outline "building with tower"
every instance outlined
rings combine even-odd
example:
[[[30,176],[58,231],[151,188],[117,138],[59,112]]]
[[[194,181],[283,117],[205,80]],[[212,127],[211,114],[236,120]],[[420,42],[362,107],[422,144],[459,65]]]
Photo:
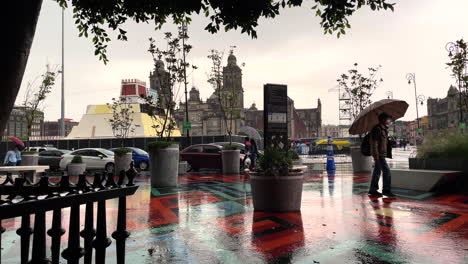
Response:
[[[156,91],[160,104],[163,109],[167,109],[168,104],[173,97],[173,93],[171,87],[170,78],[170,74],[165,68],[164,62],[161,60],[157,60],[155,64],[155,69],[151,72],[149,77],[150,81],[150,89]]]
[[[201,100],[199,91],[193,86],[190,91],[187,106],[182,101],[175,111],[174,116],[178,127],[181,128],[186,120],[186,106],[188,109],[188,114],[192,129],[189,134],[192,136],[213,136],[226,134],[226,123],[222,116],[219,99],[214,92],[206,101]],[[234,119],[229,121],[233,123],[233,133],[237,135],[242,125],[250,126],[263,131],[263,110],[258,110],[254,102],[249,108],[244,108],[244,89],[242,83],[242,70],[237,63],[237,59],[231,50],[227,60],[227,65],[223,67],[223,86],[220,93],[234,91],[237,95],[235,104],[239,111],[240,115]],[[288,132],[291,137],[304,138],[320,137],[321,125],[321,102],[319,98],[317,104],[317,108],[299,109],[295,108],[293,99],[288,98]],[[185,130],[180,132],[184,134]]]

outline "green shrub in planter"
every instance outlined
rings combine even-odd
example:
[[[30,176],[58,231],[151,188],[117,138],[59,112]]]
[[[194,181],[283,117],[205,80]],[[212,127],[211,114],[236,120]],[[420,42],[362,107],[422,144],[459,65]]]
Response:
[[[114,149],[114,154],[120,157],[126,155],[128,153],[132,152],[132,150],[127,148],[119,148],[115,150]]]
[[[225,150],[238,150],[239,148],[239,146],[235,145],[226,145],[222,148]]]
[[[447,134],[442,136],[438,135],[429,136],[425,138],[424,143],[418,147],[418,151],[417,158],[468,158],[468,134]]]
[[[267,148],[262,156],[260,155],[258,163],[259,167],[261,171],[264,176],[287,176],[289,173],[289,171],[292,167],[292,160],[291,156],[286,154],[285,152],[275,148]]]
[[[170,147],[170,146],[175,144],[179,144],[179,142],[163,141],[154,141],[156,142],[151,142],[148,144],[148,148],[149,150],[153,150],[162,149]]]
[[[288,154],[291,158],[293,160],[299,160],[300,158],[297,152],[293,150],[290,150],[289,149]]]
[[[76,164],[78,164],[83,163],[82,158],[82,156],[80,155],[75,155],[72,160],[71,163]]]

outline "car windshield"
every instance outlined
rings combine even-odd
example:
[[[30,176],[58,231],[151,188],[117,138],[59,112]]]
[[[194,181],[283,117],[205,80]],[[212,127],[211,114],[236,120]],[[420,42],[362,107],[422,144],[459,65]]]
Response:
[[[114,156],[114,152],[101,148],[97,148],[96,150],[108,156]]]
[[[149,155],[147,152],[141,149],[137,148],[132,148],[133,151],[140,155]]]

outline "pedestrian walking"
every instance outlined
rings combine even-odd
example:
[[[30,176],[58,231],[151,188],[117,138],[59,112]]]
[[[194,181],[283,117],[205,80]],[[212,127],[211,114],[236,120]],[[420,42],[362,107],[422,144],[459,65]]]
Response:
[[[258,155],[258,148],[255,140],[253,138],[249,140],[251,145],[250,149],[251,155],[250,154],[251,162],[251,169],[254,169],[256,164],[256,162]]]
[[[7,166],[16,166],[17,160],[15,150],[17,150],[17,148],[16,146],[12,146],[8,152],[6,154],[3,164]]]
[[[389,152],[388,147],[391,147],[388,137],[388,127],[392,120],[391,116],[385,113],[381,113],[378,117],[379,123],[371,130],[370,139],[370,146],[371,154],[374,160],[375,164],[372,176],[370,188],[368,194],[374,196],[380,196],[395,197],[391,190],[391,171],[385,159],[391,155],[391,148]],[[382,174],[383,176],[383,193],[378,192],[380,176]]]
[[[22,159],[21,156],[20,146],[18,145],[17,144],[15,151],[17,161],[16,162],[16,166],[21,166]]]

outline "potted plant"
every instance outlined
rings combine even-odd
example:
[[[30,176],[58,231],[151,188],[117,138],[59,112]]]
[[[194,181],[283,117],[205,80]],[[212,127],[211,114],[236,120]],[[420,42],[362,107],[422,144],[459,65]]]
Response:
[[[113,134],[116,138],[120,139],[121,148],[114,150],[115,175],[119,175],[122,170],[126,171],[130,168],[130,164],[132,161],[132,150],[124,147],[125,141],[128,137],[130,133],[134,132],[135,129],[133,123],[134,119],[133,118],[134,112],[133,107],[130,101],[125,97],[119,97],[118,99],[112,98],[112,104],[107,103],[107,105],[110,109],[112,113],[112,117],[107,120],[111,127]]]
[[[289,150],[288,153],[288,154],[291,158],[293,166],[294,165],[302,165],[302,162],[297,152],[293,150]]]
[[[75,155],[70,163],[70,164],[67,165],[67,171],[69,176],[77,176],[84,173],[86,169],[86,163],[83,163],[82,158],[80,155]]]
[[[237,145],[227,145],[223,147],[222,152],[222,168],[223,174],[239,174],[240,170],[240,151]]]
[[[301,207],[302,190],[303,182],[303,174],[301,170],[293,170],[291,156],[284,152],[274,148],[268,148],[259,158],[258,166],[259,170],[250,174],[250,179],[253,203],[255,211],[268,211],[277,212],[300,211]]]
[[[239,162],[240,158],[240,151],[237,146],[232,145],[232,135],[235,128],[237,120],[240,118],[242,106],[240,102],[239,91],[234,85],[226,86],[223,85],[224,81],[223,69],[222,65],[223,53],[218,50],[212,49],[207,57],[212,61],[212,67],[209,76],[208,83],[211,84],[214,89],[215,98],[218,100],[217,105],[221,119],[224,121],[224,132],[228,135],[229,141],[229,145],[225,146],[222,151],[222,169],[224,174],[239,174],[240,166]],[[230,53],[232,57],[233,52],[231,49]]]
[[[114,151],[114,157],[115,171],[115,175],[120,175],[121,170],[126,171],[130,169],[130,165],[132,161],[132,150],[127,148],[119,148],[115,150]]]
[[[378,86],[383,82],[382,78],[377,78],[378,71],[380,70],[381,66],[368,68],[368,75],[366,76],[358,71],[358,65],[356,62],[353,69],[348,70],[348,74],[342,74],[337,81],[341,91],[344,91],[340,95],[340,100],[344,105],[340,109],[340,115],[348,117],[352,120],[356,119],[360,112],[372,103],[370,98]],[[372,158],[362,154],[360,148],[360,143],[350,146],[350,151],[353,168],[353,172],[370,172],[372,169]],[[359,135],[360,139],[363,135]]]
[[[37,152],[35,151],[22,151],[21,154],[21,165],[24,166],[34,166],[38,165],[38,159],[39,157]]]
[[[151,166],[150,164],[151,180],[151,187],[172,187],[177,186],[178,182],[179,151],[179,146],[177,142],[159,141],[149,143],[148,147],[149,151]]]
[[[179,147],[177,142],[173,142],[171,136],[174,129],[176,129],[176,124],[172,116],[174,112],[175,104],[173,96],[176,84],[186,82],[184,72],[189,63],[185,62],[183,54],[189,53],[190,45],[182,45],[182,40],[187,38],[185,30],[180,26],[178,29],[178,35],[174,37],[170,32],[165,33],[165,50],[156,47],[155,40],[150,38],[150,45],[148,51],[152,56],[155,66],[155,70],[151,75],[157,83],[160,88],[157,100],[150,95],[141,95],[145,102],[146,111],[152,122],[152,126],[159,140],[148,144],[150,159],[151,183],[152,187],[160,187],[177,186],[178,182],[179,154]]]

